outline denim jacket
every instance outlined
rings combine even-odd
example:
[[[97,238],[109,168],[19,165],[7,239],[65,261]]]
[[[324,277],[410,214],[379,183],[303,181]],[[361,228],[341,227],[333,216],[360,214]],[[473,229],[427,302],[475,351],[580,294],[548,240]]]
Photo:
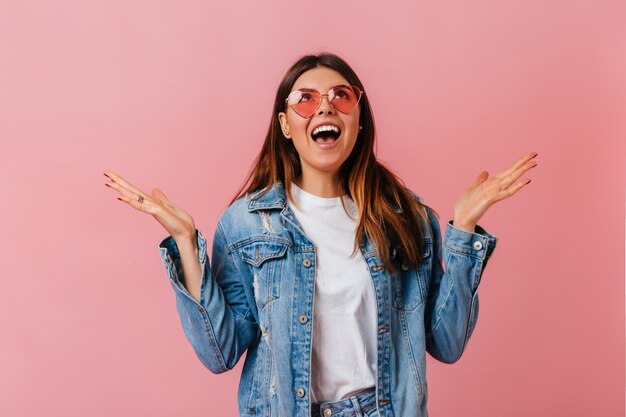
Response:
[[[279,181],[263,196],[257,199],[260,190],[240,198],[224,211],[219,220],[214,234],[211,261],[207,258],[207,242],[200,231],[196,231],[199,258],[202,272],[200,303],[194,300],[184,286],[179,251],[170,235],[159,243],[159,250],[176,298],[176,306],[184,332],[201,362],[214,374],[225,372],[236,366],[243,353],[247,352],[238,389],[239,416],[290,417],[309,417],[314,292],[316,264],[316,249],[287,205],[283,185]],[[427,416],[426,352],[439,361],[450,364],[459,360],[476,325],[479,303],[477,291],[482,274],[498,240],[478,225],[473,233],[455,227],[448,221],[443,244],[439,222],[429,208],[422,265],[414,269],[401,264],[396,274],[388,273],[364,233],[359,247],[368,267],[375,287],[378,325],[376,399],[378,416],[383,417]],[[412,193],[417,202],[423,199]]]

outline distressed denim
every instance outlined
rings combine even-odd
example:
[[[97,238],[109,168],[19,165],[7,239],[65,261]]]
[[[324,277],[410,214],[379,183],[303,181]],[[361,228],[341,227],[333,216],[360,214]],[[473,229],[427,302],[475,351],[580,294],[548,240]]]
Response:
[[[185,335],[203,365],[215,374],[231,370],[247,350],[238,390],[239,415],[272,417],[311,416],[310,388],[316,249],[286,203],[283,185],[279,181],[263,196],[257,199],[260,190],[240,198],[224,211],[217,224],[213,239],[211,261],[207,256],[207,241],[200,231],[196,231],[199,258],[202,274],[200,302],[196,302],[185,288],[178,248],[171,235],[162,240],[158,247],[176,298],[176,306]],[[379,417],[427,417],[426,352],[439,361],[450,364],[460,359],[475,328],[479,310],[478,287],[486,265],[499,239],[477,224],[474,232],[461,230],[448,221],[443,242],[438,219],[429,208],[422,265],[414,268],[399,264],[396,274],[390,274],[375,254],[373,246],[364,233],[360,241],[360,250],[368,266],[375,288],[378,326],[377,352],[376,411]],[[423,201],[420,196],[413,194],[416,201]]]

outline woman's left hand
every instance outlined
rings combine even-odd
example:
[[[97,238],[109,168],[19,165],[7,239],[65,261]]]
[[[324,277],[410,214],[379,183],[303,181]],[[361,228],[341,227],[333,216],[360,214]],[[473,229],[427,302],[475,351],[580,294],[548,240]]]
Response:
[[[488,179],[489,173],[483,170],[464,192],[456,202],[454,208],[454,218],[453,223],[455,227],[472,232],[474,232],[477,223],[490,206],[497,202],[513,195],[519,190],[530,182],[530,179],[526,179],[513,185],[518,178],[525,172],[537,165],[537,161],[531,161],[539,154],[535,152],[531,152],[518,160],[508,168]]]

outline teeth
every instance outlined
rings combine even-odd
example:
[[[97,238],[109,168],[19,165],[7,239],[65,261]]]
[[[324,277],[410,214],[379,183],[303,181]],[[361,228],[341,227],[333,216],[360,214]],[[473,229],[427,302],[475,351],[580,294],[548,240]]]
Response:
[[[339,133],[339,129],[336,126],[332,125],[324,125],[315,129],[312,133],[312,135],[314,135],[319,132],[327,131],[331,131],[331,130],[336,132]]]

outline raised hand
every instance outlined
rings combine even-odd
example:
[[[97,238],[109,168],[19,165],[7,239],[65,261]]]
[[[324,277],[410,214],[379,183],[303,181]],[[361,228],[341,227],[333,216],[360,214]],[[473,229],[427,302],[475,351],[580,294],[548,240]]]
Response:
[[[129,204],[132,207],[138,210],[152,215],[167,231],[175,240],[189,239],[195,236],[196,227],[191,216],[183,210],[172,203],[161,190],[155,187],[150,195],[143,192],[125,180],[120,176],[112,172],[105,172],[104,175],[110,179],[104,184],[120,192],[119,193],[118,199]]]
[[[513,195],[531,181],[529,177],[517,183],[514,182],[525,172],[537,165],[537,161],[532,161],[539,153],[532,152],[519,159],[506,169],[489,178],[489,174],[486,170],[481,172],[459,198],[456,202],[454,208],[454,218],[453,223],[456,227],[473,232],[476,225],[490,206],[497,202]]]

